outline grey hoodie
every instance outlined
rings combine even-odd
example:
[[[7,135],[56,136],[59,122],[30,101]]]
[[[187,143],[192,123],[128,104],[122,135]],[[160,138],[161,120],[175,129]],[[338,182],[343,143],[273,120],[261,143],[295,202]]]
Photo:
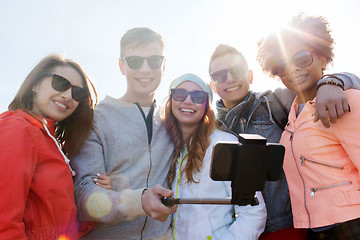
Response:
[[[94,126],[90,135],[82,149],[72,160],[72,166],[76,172],[75,181],[75,195],[80,220],[95,221],[95,227],[82,239],[142,239],[164,239],[170,231],[170,217],[163,223],[146,216],[141,204],[141,196],[144,189],[159,184],[166,187],[166,178],[170,164],[170,159],[173,149],[173,144],[163,125],[157,108],[155,107],[154,115],[152,119],[152,134],[148,133],[146,123],[141,111],[137,105],[107,96],[95,109]],[[113,190],[106,190],[94,184],[93,179],[98,173],[111,175]]]

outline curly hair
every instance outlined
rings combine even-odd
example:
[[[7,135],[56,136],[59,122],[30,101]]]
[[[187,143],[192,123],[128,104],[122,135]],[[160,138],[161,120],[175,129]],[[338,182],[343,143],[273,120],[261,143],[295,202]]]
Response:
[[[94,108],[97,102],[97,93],[93,84],[79,64],[58,54],[52,54],[41,60],[30,72],[21,86],[8,108],[10,110],[23,110],[33,115],[31,111],[33,107],[35,93],[31,89],[42,81],[46,75],[53,72],[56,67],[60,67],[67,66],[72,68],[80,74],[82,78],[84,87],[89,93],[87,97],[79,102],[79,104],[75,110],[70,116],[56,124],[55,135],[56,138],[59,142],[65,154],[70,157],[76,154],[82,146],[90,133],[92,127]]]
[[[334,43],[328,21],[322,16],[314,17],[316,16],[307,16],[303,13],[300,13],[292,19],[287,28],[283,28],[278,32],[273,32],[258,41],[258,49],[257,60],[265,73],[267,73],[272,77],[276,77],[275,67],[279,58],[283,55],[283,49],[286,49],[287,43],[297,40],[306,45],[313,50],[316,55],[320,57],[325,57],[327,61],[327,65],[332,63],[334,55],[333,51]]]
[[[205,112],[203,117],[199,123],[197,128],[193,134],[190,138],[189,142],[183,142],[182,137],[182,133],[178,121],[175,117],[171,109],[172,99],[173,98],[169,97],[166,102],[163,110],[162,117],[164,125],[171,137],[174,143],[174,151],[170,168],[167,179],[169,188],[170,188],[175,177],[176,168],[177,160],[180,156],[185,147],[189,150],[187,156],[187,161],[185,166],[182,170],[181,174],[186,173],[187,183],[198,182],[193,178],[200,170],[202,166],[203,160],[207,149],[210,144],[210,135],[214,130],[216,126],[216,118],[214,113],[207,99]]]

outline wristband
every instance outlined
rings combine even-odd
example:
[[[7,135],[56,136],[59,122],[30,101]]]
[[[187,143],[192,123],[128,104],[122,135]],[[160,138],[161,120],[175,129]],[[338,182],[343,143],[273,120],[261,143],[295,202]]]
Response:
[[[335,81],[334,82],[331,78],[331,80],[323,81],[322,82],[317,84],[317,88],[318,90],[321,86],[329,84],[332,85],[334,85],[340,87],[344,92],[344,86],[341,84]]]
[[[344,86],[344,82],[341,78],[336,76],[337,75],[328,74],[326,74],[322,76],[320,80],[318,83],[320,84],[319,82],[321,82],[322,79],[328,80],[328,78],[339,81],[342,85],[343,86]]]

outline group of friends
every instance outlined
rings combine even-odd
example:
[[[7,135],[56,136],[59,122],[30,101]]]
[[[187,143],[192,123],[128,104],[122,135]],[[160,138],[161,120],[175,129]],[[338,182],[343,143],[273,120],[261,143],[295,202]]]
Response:
[[[334,58],[333,47],[334,43],[327,20],[323,17],[300,14],[293,18],[288,27],[263,37],[258,43],[257,59],[262,68],[270,77],[280,79],[286,87],[260,93],[249,90],[254,77],[243,55],[236,48],[223,44],[217,46],[211,57],[209,65],[209,82],[192,73],[181,75],[170,83],[169,95],[162,107],[155,99],[155,93],[162,80],[165,68],[164,45],[161,35],[149,28],[132,28],[122,36],[119,67],[127,82],[126,92],[120,99],[107,96],[97,105],[97,94],[94,86],[84,71],[76,62],[59,55],[50,55],[39,62],[28,75],[9,106],[9,110],[0,115],[0,166],[4,180],[0,182],[0,239],[186,239],[239,239],[244,240],[299,239],[360,239],[360,127],[357,123],[360,119],[360,80],[356,75],[346,72],[331,74],[323,73]],[[187,205],[164,206],[161,198],[215,198],[232,197],[231,181],[212,181],[209,174],[213,147],[220,141],[237,141],[236,135],[241,133],[259,134],[272,143],[279,143],[286,147],[283,168],[279,181],[267,181],[263,190],[255,193],[259,203],[255,205]],[[221,98],[216,102],[217,116],[212,108],[213,93]]]

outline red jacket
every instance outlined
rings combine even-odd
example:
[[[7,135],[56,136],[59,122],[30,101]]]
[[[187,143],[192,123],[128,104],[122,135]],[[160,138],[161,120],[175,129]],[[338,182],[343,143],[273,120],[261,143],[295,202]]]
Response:
[[[77,211],[74,199],[74,190],[71,172],[56,144],[46,132],[45,128],[39,120],[22,111],[9,111],[0,115],[0,164],[1,174],[0,189],[1,193],[0,202],[0,239],[4,240],[23,239],[57,239],[61,236],[67,236],[63,239],[78,239],[76,215]],[[54,124],[52,120],[46,119],[48,128],[52,135],[54,134]]]

